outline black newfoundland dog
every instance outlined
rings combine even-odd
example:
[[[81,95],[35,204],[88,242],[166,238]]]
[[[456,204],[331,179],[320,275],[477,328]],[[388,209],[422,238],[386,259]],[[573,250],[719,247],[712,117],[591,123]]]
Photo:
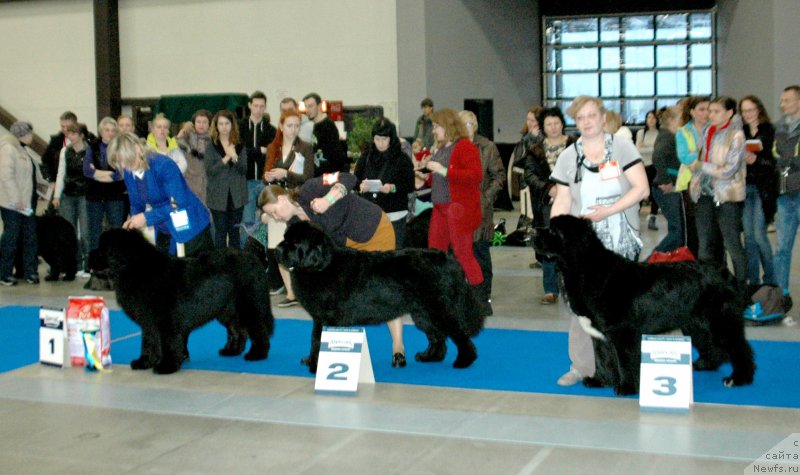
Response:
[[[313,318],[312,343],[309,357],[303,359],[312,373],[316,372],[322,327],[378,324],[406,314],[410,315],[416,326],[426,334],[429,344],[425,351],[416,354],[415,359],[421,362],[441,362],[446,356],[446,338],[450,337],[458,348],[458,354],[453,366],[457,368],[467,368],[478,356],[471,339],[483,328],[483,319],[480,315],[480,306],[458,263],[442,252],[433,250],[409,249],[393,252],[366,252],[337,247],[333,240],[319,227],[308,222],[299,222],[289,226],[282,242],[276,249],[277,260],[290,269],[296,297]]]
[[[117,301],[122,308],[142,329],[142,345],[141,356],[130,363],[133,369],[153,368],[156,373],[167,374],[178,371],[183,361],[188,358],[187,341],[190,332],[215,318],[226,327],[228,335],[227,343],[218,353],[223,356],[238,356],[244,351],[248,335],[251,341],[251,348],[245,356],[246,360],[261,360],[267,358],[274,325],[264,267],[252,256],[233,249],[209,251],[193,258],[174,258],[152,245],[138,232],[112,228],[101,235],[99,248],[90,254],[90,262],[93,269],[101,270],[108,269],[114,282]]]
[[[589,220],[564,215],[552,218],[549,228],[536,229],[534,237],[534,247],[538,252],[556,259],[561,273],[568,303],[575,314],[589,318],[593,328],[600,332],[605,340],[594,336],[597,371],[595,377],[583,379],[586,386],[612,386],[618,396],[638,393],[642,334],[659,334],[678,329],[691,338],[700,358],[694,363],[695,370],[716,370],[724,362],[731,361],[733,373],[722,380],[726,387],[752,384],[755,370],[753,352],[745,337],[742,313],[748,302],[728,272],[708,264],[689,262],[665,264],[647,264],[630,261],[605,248],[595,233]]]

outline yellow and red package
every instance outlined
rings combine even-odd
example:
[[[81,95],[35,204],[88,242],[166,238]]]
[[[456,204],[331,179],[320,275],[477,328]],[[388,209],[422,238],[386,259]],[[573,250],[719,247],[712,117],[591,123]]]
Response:
[[[83,366],[87,364],[84,345],[83,332],[90,328],[100,328],[94,336],[96,350],[103,368],[109,368],[111,364],[111,357],[110,353],[111,337],[108,307],[102,297],[94,296],[85,296],[81,297],[70,297],[66,313],[66,321],[70,361],[71,366]]]

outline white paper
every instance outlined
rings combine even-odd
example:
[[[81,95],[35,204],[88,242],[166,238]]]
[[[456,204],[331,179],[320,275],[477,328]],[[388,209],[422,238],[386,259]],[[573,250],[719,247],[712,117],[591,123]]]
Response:
[[[366,192],[379,192],[382,185],[383,185],[381,180],[373,180],[367,179],[369,180],[363,180],[362,182],[367,188]]]

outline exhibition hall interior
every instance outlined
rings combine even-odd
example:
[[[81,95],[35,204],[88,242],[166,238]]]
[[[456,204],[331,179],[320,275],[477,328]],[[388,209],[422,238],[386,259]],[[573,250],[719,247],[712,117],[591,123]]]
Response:
[[[0,324],[0,471],[7,473],[110,473],[675,474],[790,473],[800,470],[800,302],[800,251],[794,246],[800,203],[792,187],[800,117],[800,71],[792,44],[800,14],[797,0],[562,1],[418,0],[227,0],[0,0],[0,201]],[[101,229],[154,225],[161,249],[190,256],[168,259],[136,233],[135,246],[110,241]],[[125,194],[125,217],[98,206],[91,194],[116,184]],[[591,199],[608,209],[625,200],[626,207],[597,222],[561,218],[548,228],[550,213],[588,216]],[[409,197],[385,175],[391,152],[405,160]],[[331,236],[320,243],[280,225],[308,219]],[[323,150],[319,123],[331,124],[343,165],[333,170],[332,152]],[[708,262],[647,264],[654,255],[670,260],[686,247]],[[272,328],[266,358],[252,341],[261,318]],[[74,214],[77,176],[92,183],[80,191],[90,226]],[[382,238],[403,228],[406,251],[382,247]],[[52,270],[64,248],[77,255],[77,269]],[[106,279],[97,269],[116,263],[128,270],[127,280]],[[464,193],[467,159],[483,170]],[[177,306],[167,321],[145,317]],[[439,249],[443,234],[450,256],[413,247]],[[195,187],[195,164],[203,172],[202,193]],[[683,168],[693,177],[679,193]],[[771,180],[768,194],[754,176]],[[40,257],[28,256],[34,240]]]

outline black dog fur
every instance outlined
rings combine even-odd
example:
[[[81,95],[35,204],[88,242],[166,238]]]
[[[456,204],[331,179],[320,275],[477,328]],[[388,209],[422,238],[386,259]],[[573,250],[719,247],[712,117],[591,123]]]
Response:
[[[458,348],[458,354],[453,366],[457,368],[465,368],[471,365],[478,356],[471,338],[481,331],[484,319],[480,315],[480,306],[458,263],[440,251],[415,249],[409,249],[393,252],[366,252],[337,247],[333,240],[319,227],[308,222],[299,222],[289,226],[282,242],[277,248],[277,260],[290,269],[295,296],[313,318],[312,343],[309,357],[302,359],[312,373],[316,373],[322,326],[365,325],[383,323],[405,314],[410,314],[413,321],[427,336],[429,344],[426,350],[415,355],[416,360],[422,362],[442,361],[446,354],[446,338],[450,337]]]
[[[594,378],[584,378],[586,386],[612,386],[618,396],[638,393],[642,334],[659,334],[678,329],[691,338],[700,356],[693,366],[697,370],[715,370],[726,361],[731,361],[733,373],[722,380],[726,387],[752,384],[755,370],[753,351],[745,338],[743,311],[748,302],[728,272],[709,264],[690,262],[662,264],[647,264],[630,261],[605,248],[595,234],[590,221],[566,215],[552,218],[549,228],[538,228],[534,235],[534,246],[537,252],[556,259],[561,273],[568,303],[575,314],[588,317],[593,327],[605,336],[606,341],[595,339],[597,373]]]
[[[48,274],[45,278],[46,281],[57,281],[62,273],[64,274],[63,281],[73,281],[77,272],[77,258],[78,242],[76,233],[72,224],[53,210],[36,217],[36,228],[38,248],[38,254],[50,267]],[[17,277],[24,278],[22,270],[22,254],[21,250],[17,253],[15,264]]]
[[[113,278],[117,301],[122,308],[143,330],[141,356],[130,363],[133,369],[153,368],[156,373],[167,374],[178,371],[184,359],[188,358],[187,341],[190,332],[215,318],[227,328],[228,338],[226,344],[218,353],[223,356],[238,356],[244,351],[248,336],[252,346],[244,358],[249,361],[267,359],[274,325],[270,304],[265,270],[255,257],[235,249],[216,250],[203,253],[193,258],[174,258],[152,245],[138,232],[112,228],[101,235],[99,248],[90,254],[91,268],[99,270],[110,269]]]

